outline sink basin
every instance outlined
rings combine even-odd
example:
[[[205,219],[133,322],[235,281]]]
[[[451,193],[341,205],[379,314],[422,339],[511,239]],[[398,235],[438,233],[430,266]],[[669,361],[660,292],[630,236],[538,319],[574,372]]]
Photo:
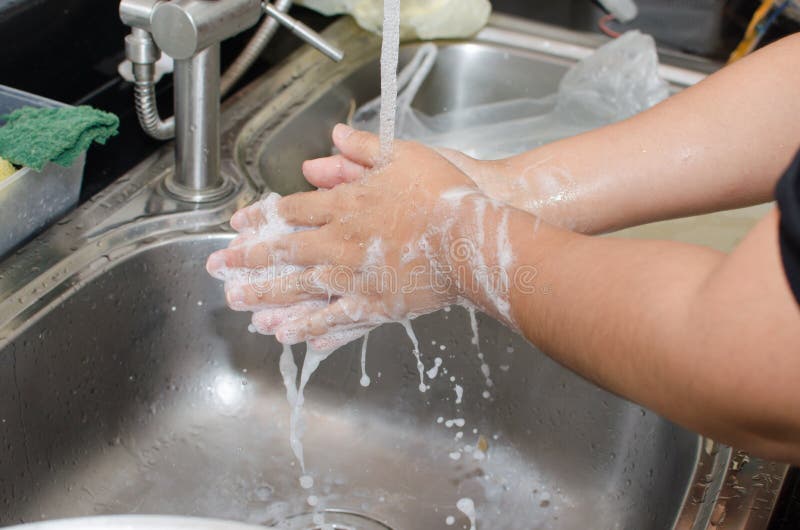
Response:
[[[322,365],[307,387],[305,449],[307,472],[316,479],[312,490],[303,490],[289,443],[289,408],[277,366],[281,348],[273,339],[247,333],[249,316],[224,307],[222,287],[203,270],[206,257],[232,239],[224,224],[232,211],[267,189],[288,193],[305,188],[298,169],[301,160],[330,152],[329,126],[346,119],[353,106],[377,95],[377,41],[343,20],[327,32],[346,51],[349,60],[333,66],[307,50],[233,99],[224,115],[223,167],[239,182],[237,196],[199,210],[170,203],[159,184],[171,160],[167,149],[0,267],[0,526],[70,517],[117,514],[195,516],[306,530],[322,528],[312,512],[323,513],[329,528],[365,530],[469,528],[469,520],[456,507],[462,497],[475,501],[478,529],[554,528],[703,528],[726,512],[729,521],[746,521],[750,528],[764,528],[770,511],[750,512],[750,505],[773,506],[786,467],[754,458],[687,431],[578,377],[493,320],[478,314],[480,342],[473,345],[469,316],[458,307],[414,320],[427,370],[442,360],[430,390],[420,394],[411,343],[403,327],[389,324],[370,334],[366,367],[373,384],[360,386],[360,342],[341,349]],[[518,20],[495,18],[491,27],[473,41],[445,43],[435,71],[422,90],[417,104],[429,112],[493,99],[552,93],[564,71],[589,44],[569,44],[562,55],[547,53],[558,41],[533,37]],[[492,386],[487,386],[479,350],[491,370]],[[464,388],[459,403],[454,385]]]
[[[279,346],[273,339],[247,333],[248,316],[225,308],[219,284],[204,273],[204,257],[227,243],[226,236],[202,236],[164,242],[121,260],[29,327],[3,349],[2,386],[9,394],[0,407],[0,438],[5,444],[2,465],[3,523],[90,514],[127,513],[210,516],[271,525],[308,510],[288,441],[288,407],[278,368]],[[374,383],[366,389],[360,386],[360,346],[346,346],[321,367],[308,387],[306,449],[308,471],[317,478],[316,495],[330,508],[365,514],[394,528],[443,528],[446,515],[459,516],[455,503],[464,496],[474,499],[484,528],[588,527],[599,521],[628,528],[669,527],[681,505],[697,459],[699,438],[576,377],[488,318],[479,318],[481,341],[495,383],[490,399],[483,399],[484,381],[466,312],[456,309],[422,318],[414,322],[428,369],[436,356],[444,361],[431,391],[421,395],[409,340],[401,326],[386,326],[372,333],[366,367]],[[448,455],[466,445],[476,446],[481,435],[489,447],[482,461],[465,452],[458,461]],[[465,389],[462,405],[456,405],[451,375]],[[439,419],[464,418],[465,426],[448,428]]]

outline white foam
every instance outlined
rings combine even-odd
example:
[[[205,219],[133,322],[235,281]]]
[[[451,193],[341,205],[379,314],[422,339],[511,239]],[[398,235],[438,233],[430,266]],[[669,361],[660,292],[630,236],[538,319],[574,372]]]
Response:
[[[296,414],[297,402],[297,368],[290,346],[284,344],[282,354],[279,360],[279,367],[286,390],[287,400],[289,404],[291,412],[290,423],[290,445],[295,456],[301,464],[301,467],[304,467],[302,442],[300,440],[301,434],[298,433],[298,422],[301,418]]]
[[[420,381],[419,388],[420,392],[424,392],[428,389],[424,382],[425,368],[421,360],[421,354],[419,348],[419,342],[413,330],[410,320],[406,319],[401,322],[407,333],[413,345],[413,350],[412,352],[415,357],[417,363],[416,365],[419,373]]]
[[[470,321],[470,324],[473,335],[472,342],[478,349],[478,357],[481,362],[480,368],[483,375],[484,375],[485,385],[489,387],[493,386],[493,382],[491,379],[491,370],[489,366],[485,361],[484,355],[480,350],[480,340],[479,331],[476,314],[476,311],[474,307],[469,306],[467,309]]]
[[[434,366],[426,372],[429,379],[434,379],[437,377],[439,369],[443,361],[439,356],[434,359]]]
[[[368,387],[371,381],[370,377],[366,374],[366,362],[367,344],[369,335],[369,331],[364,336],[362,344],[361,357],[361,369],[362,375],[360,381],[361,387]]]
[[[296,387],[297,369],[290,347],[285,345],[279,363],[280,369],[287,392],[287,400],[291,408],[290,425],[290,442],[293,452],[300,463],[302,470],[305,474],[305,466],[303,444],[302,440],[304,432],[303,408],[304,402],[304,390],[311,376],[319,366],[321,362],[331,354],[333,350],[316,350],[309,343],[306,353],[298,385]],[[301,485],[305,488],[310,488],[313,483],[313,479],[307,475],[300,477]]]
[[[476,515],[474,503],[471,498],[462,498],[458,500],[457,505],[458,510],[462,512],[467,517],[470,522],[470,530],[476,530]]]

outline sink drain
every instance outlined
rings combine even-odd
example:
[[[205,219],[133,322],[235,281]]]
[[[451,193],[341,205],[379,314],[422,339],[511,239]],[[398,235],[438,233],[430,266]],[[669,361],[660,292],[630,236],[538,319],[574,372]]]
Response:
[[[322,512],[301,514],[287,519],[276,527],[285,530],[392,530],[392,528],[381,522],[368,516],[350,511],[335,509],[327,509]]]

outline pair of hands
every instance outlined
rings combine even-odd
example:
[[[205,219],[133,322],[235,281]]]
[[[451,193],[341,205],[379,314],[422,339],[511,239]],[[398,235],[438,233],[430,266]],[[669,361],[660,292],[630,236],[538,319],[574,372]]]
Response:
[[[253,325],[259,333],[275,335],[281,343],[292,344],[308,340],[316,349],[331,349],[350,342],[380,324],[426,314],[458,302],[467,295],[455,272],[462,238],[484,228],[475,224],[469,203],[485,199],[475,184],[457,165],[457,153],[444,154],[412,142],[396,142],[391,160],[379,164],[379,141],[374,135],[339,125],[333,131],[333,142],[342,154],[304,163],[303,173],[319,190],[280,198],[274,195],[235,213],[230,224],[239,234],[227,249],[212,253],[206,265],[210,274],[225,281],[226,298],[231,309],[254,312]]]

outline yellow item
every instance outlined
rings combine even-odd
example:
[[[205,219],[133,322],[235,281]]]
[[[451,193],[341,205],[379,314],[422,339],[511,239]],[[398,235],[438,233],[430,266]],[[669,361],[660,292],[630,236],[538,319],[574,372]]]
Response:
[[[757,29],[759,25],[768,15],[775,2],[774,0],[762,0],[761,4],[756,10],[747,28],[743,38],[735,50],[731,54],[728,61],[729,64],[741,59],[752,51],[758,43],[759,37]]]
[[[434,39],[448,39],[468,37],[476,33],[486,25],[491,12],[490,0],[401,0],[401,36],[404,40],[419,39],[425,40]],[[298,3],[327,15],[338,14],[350,14],[362,28],[377,34],[382,32],[384,0],[298,0]]]
[[[12,175],[17,171],[15,167],[9,162],[4,159],[0,158],[0,181],[2,181],[8,177]]]

